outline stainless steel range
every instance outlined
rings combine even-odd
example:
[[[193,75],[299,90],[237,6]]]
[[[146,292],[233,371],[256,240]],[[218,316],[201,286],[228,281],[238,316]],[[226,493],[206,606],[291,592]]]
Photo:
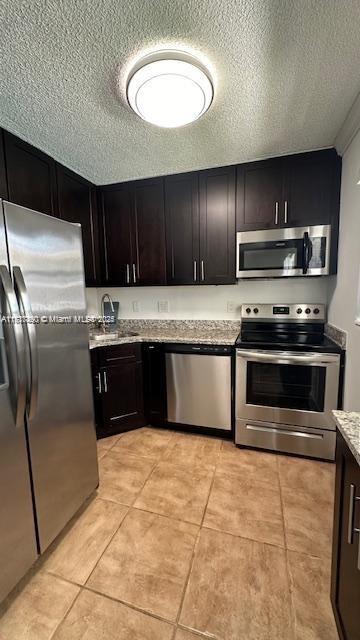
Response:
[[[341,349],[324,335],[325,315],[326,311],[324,305],[318,304],[250,304],[242,306],[242,319],[241,332],[236,343],[236,425],[235,438],[236,444],[333,460],[335,455],[335,426],[330,412],[338,407],[338,398]]]

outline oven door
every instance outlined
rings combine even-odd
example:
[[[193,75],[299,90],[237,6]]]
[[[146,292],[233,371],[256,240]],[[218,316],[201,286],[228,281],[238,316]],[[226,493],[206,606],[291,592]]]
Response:
[[[337,408],[339,379],[340,358],[339,354],[327,354],[256,350],[250,351],[238,349],[236,361],[236,419],[254,420],[334,430],[335,426],[332,416],[332,410]]]

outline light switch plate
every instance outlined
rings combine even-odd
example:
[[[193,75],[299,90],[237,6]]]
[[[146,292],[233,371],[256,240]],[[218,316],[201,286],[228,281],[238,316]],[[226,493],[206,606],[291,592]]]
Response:
[[[169,302],[166,300],[162,300],[158,301],[158,312],[161,313],[167,313],[169,310]]]
[[[230,313],[234,313],[236,309],[236,303],[233,301],[228,301],[227,304],[227,312]]]
[[[132,308],[133,312],[138,313],[140,310],[140,305],[139,301],[132,301]]]

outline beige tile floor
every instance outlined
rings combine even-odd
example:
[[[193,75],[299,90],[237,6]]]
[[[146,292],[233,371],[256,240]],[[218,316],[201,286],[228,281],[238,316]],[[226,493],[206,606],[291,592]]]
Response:
[[[326,463],[239,449],[228,441],[147,428],[99,441],[100,487],[95,498],[88,503],[17,589],[0,608],[0,640],[194,640],[204,638],[216,640],[338,640],[329,600],[331,537],[334,484],[334,466]]]

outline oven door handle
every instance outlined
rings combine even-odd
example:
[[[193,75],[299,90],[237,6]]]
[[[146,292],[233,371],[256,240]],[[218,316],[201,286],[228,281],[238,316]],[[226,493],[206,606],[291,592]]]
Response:
[[[300,354],[292,352],[278,351],[250,351],[239,349],[236,352],[238,357],[253,361],[262,362],[267,362],[277,364],[309,364],[326,365],[340,361],[339,360],[339,354],[333,354],[304,353]]]

